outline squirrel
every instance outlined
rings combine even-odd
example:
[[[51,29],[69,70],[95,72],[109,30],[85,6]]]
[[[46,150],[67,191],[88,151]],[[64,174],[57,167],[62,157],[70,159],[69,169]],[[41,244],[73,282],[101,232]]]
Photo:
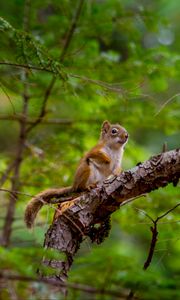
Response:
[[[112,124],[108,121],[104,121],[102,125],[100,137],[98,143],[88,152],[84,156],[80,161],[80,162],[75,173],[73,185],[68,187],[62,188],[52,189],[48,189],[38,194],[29,201],[25,210],[25,214],[24,219],[26,224],[28,228],[31,228],[33,224],[37,214],[43,205],[46,204],[51,203],[51,199],[69,195],[74,192],[81,192],[92,188],[103,182],[106,178],[112,174],[117,175],[121,173],[121,165],[124,149],[124,147],[128,140],[128,133],[125,128],[124,128],[118,124]]]

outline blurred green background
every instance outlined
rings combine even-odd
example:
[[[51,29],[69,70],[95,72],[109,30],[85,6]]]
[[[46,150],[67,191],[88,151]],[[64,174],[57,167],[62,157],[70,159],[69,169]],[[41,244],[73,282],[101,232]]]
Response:
[[[143,1],[94,0],[84,1],[82,8],[62,63],[59,62],[76,9],[80,1],[60,0],[38,0],[34,1],[10,0],[0,2],[1,17],[0,24],[0,35],[1,39],[0,56],[0,171],[1,178],[17,155],[20,128],[17,119],[22,117],[24,100],[23,95],[25,85],[29,96],[27,115],[28,121],[33,121],[39,116],[47,88],[54,74],[56,80],[47,102],[45,113],[41,122],[30,131],[25,142],[18,176],[15,180],[19,191],[26,194],[33,195],[46,188],[70,185],[78,162],[83,153],[95,145],[98,139],[102,122],[107,119],[113,123],[118,122],[128,130],[130,137],[126,147],[123,162],[123,169],[128,169],[156,154],[162,151],[163,144],[167,143],[168,150],[179,147],[180,135],[180,95],[179,86],[180,64],[180,51],[179,32],[180,28],[179,1],[175,0]],[[151,223],[143,211],[155,218],[178,203],[179,189],[171,185],[151,193],[145,198],[140,198],[113,214],[111,235],[100,246],[92,245],[89,239],[85,242],[76,257],[68,281],[92,286],[97,288],[127,292],[132,291],[138,299],[180,299],[180,267],[179,252],[180,248],[178,214],[178,208],[160,221],[158,228],[159,236],[152,264],[145,272],[143,266],[148,253],[151,237],[150,227]],[[44,235],[52,219],[53,209],[48,207],[43,208],[37,219],[37,225],[31,232],[26,229],[23,220],[24,209],[30,197],[26,195],[18,195],[9,246],[0,248],[0,261],[1,271],[22,276],[34,276],[38,265],[41,260]],[[64,299],[54,288],[40,283],[32,283],[4,280],[0,287],[0,299]],[[70,289],[68,299],[115,299],[110,295],[94,294]],[[0,190],[0,226],[2,234],[10,193]],[[14,174],[12,170],[1,188],[11,189]],[[20,65],[33,66],[51,71],[28,70],[27,74],[24,68],[9,65],[9,63]],[[23,30],[30,32],[24,35]]]

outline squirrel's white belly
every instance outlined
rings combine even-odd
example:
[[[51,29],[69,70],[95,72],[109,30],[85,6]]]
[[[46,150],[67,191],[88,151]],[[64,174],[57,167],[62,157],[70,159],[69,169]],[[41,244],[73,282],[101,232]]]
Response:
[[[106,167],[106,170],[102,170],[102,166],[98,166],[98,164],[94,162],[91,162],[90,165],[90,175],[88,180],[87,185],[96,184],[102,183],[110,174],[111,173],[109,169],[109,168]]]
[[[120,149],[116,151],[112,151],[111,149],[107,148],[105,148],[103,149],[106,154],[111,158],[111,162],[109,167],[110,169],[110,173],[109,175],[113,173],[116,169],[121,167],[121,164],[124,150],[122,146]]]

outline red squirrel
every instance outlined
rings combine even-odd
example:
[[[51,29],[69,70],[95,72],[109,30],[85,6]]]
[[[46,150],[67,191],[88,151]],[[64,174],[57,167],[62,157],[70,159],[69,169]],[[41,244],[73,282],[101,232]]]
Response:
[[[120,174],[121,170],[121,165],[124,149],[124,147],[128,140],[128,133],[125,128],[124,128],[118,124],[111,124],[107,121],[103,121],[99,142],[91,150],[84,155],[79,164],[75,173],[73,185],[69,187],[53,189],[48,189],[40,193],[31,199],[27,205],[25,212],[25,217],[24,217],[27,227],[31,228],[38,212],[44,204],[51,203],[51,199],[61,197],[69,194],[75,192],[81,192],[96,186],[96,185],[102,183],[110,174],[116,175]]]

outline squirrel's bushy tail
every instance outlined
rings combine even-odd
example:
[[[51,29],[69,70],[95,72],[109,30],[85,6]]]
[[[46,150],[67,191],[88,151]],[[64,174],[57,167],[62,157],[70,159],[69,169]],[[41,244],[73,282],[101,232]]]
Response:
[[[39,211],[42,207],[44,205],[50,203],[52,198],[56,198],[68,195],[71,191],[72,193],[72,187],[66,187],[64,188],[50,189],[43,191],[42,192],[38,194],[30,200],[26,207],[24,216],[24,220],[27,227],[30,228],[33,226],[34,222],[35,219]]]

